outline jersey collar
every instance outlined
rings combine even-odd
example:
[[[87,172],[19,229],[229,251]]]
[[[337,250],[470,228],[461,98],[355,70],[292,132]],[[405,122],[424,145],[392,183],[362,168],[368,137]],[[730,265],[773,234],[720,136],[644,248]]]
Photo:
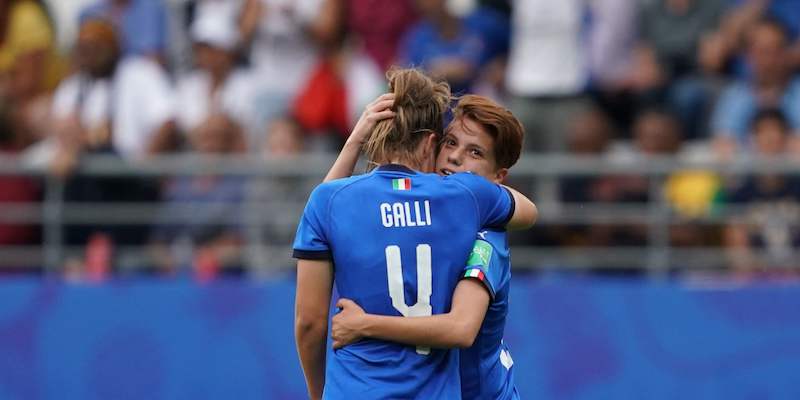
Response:
[[[411,169],[405,166],[398,164],[384,164],[375,169],[378,171],[399,172],[410,174],[417,174],[418,172]]]

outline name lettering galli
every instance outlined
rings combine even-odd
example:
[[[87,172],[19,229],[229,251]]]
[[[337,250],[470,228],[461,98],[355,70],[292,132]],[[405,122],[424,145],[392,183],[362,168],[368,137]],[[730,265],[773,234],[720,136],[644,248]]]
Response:
[[[388,228],[397,227],[408,227],[431,226],[431,214],[429,200],[424,201],[381,203],[380,208],[381,219],[383,226]]]

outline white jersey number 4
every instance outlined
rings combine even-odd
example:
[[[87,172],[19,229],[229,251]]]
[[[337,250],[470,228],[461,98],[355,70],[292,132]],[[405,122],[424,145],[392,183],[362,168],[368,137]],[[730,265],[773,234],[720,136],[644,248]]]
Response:
[[[406,305],[400,248],[394,244],[385,248],[385,252],[387,263],[387,269],[389,293],[393,307],[405,317],[432,316],[432,308],[430,302],[432,287],[431,248],[429,244],[420,244],[416,246],[417,286],[417,302],[412,306]],[[430,353],[430,348],[418,346],[416,350],[418,354],[426,355]]]

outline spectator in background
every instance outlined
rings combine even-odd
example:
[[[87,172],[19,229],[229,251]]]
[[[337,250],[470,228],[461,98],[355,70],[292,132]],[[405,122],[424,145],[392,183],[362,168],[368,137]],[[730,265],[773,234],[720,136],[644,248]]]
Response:
[[[800,248],[800,182],[796,176],[789,176],[769,174],[749,177],[739,187],[729,192],[727,196],[730,204],[744,207],[729,224],[725,233],[725,243],[730,251],[730,260],[736,269],[742,272],[752,272],[768,266],[797,267],[799,263],[793,252]],[[751,128],[751,138],[754,153],[758,156],[765,157],[777,156],[785,154],[790,133],[788,121],[779,109],[765,109],[758,112],[753,120]]]
[[[605,204],[626,203],[643,206],[650,200],[650,182],[648,178],[634,173],[594,177],[567,178],[562,181],[562,201],[569,203],[586,203]],[[626,155],[616,155],[620,162],[626,162],[632,165],[645,162],[653,157],[674,155],[679,151],[683,134],[678,119],[672,114],[658,108],[645,111],[636,118],[633,125],[634,145],[632,151]],[[572,227],[567,230],[568,243],[595,246],[635,246],[644,245],[647,241],[647,233],[642,225],[624,225],[611,223],[594,225],[585,227]],[[604,115],[596,111],[586,114],[577,120],[571,131],[571,148],[574,154],[583,154],[601,155],[608,147],[610,128]]]
[[[664,157],[675,156],[681,148],[684,135],[680,121],[675,114],[661,108],[654,108],[642,111],[635,119],[633,125],[633,150],[628,156],[629,160],[622,160],[625,156],[619,154],[620,161],[626,161],[634,165],[638,163],[644,163],[655,157]],[[602,179],[594,190],[594,198],[599,201],[612,202],[646,203],[653,200],[650,195],[650,181],[648,177],[635,174],[627,174]]]
[[[200,279],[210,278],[219,273],[240,272],[243,265],[241,250],[243,239],[243,208],[247,177],[232,175],[196,175],[175,178],[168,184],[163,197],[164,203],[157,217],[158,227],[154,229],[151,238],[151,252],[160,271],[170,273],[193,266]],[[190,133],[191,151],[201,155],[232,155],[244,153],[244,133],[234,120],[223,114],[218,113],[211,115]],[[191,217],[192,221],[187,223],[174,223],[169,220],[176,216]]]
[[[26,160],[33,165],[50,165],[56,174],[62,176],[67,175],[73,168],[79,155],[86,147],[99,148],[108,145],[111,136],[112,94],[113,79],[120,55],[116,33],[108,22],[100,20],[87,20],[82,23],[73,53],[74,73],[59,84],[53,97],[50,112],[51,121],[50,134],[27,152]]]
[[[648,34],[656,58],[665,76],[670,82],[666,87],[666,103],[681,120],[687,138],[708,138],[708,117],[712,102],[718,90],[717,76],[702,74],[698,58],[702,40],[718,27],[721,17],[727,6],[724,0],[666,0],[667,5],[666,18],[657,11],[642,19],[642,26]]]
[[[337,63],[342,66],[340,74],[344,82],[347,108],[347,129],[342,133],[346,136],[366,105],[386,90],[384,73],[393,65],[399,65],[398,54],[401,41],[411,27],[418,19],[413,0],[341,0],[345,7],[344,14],[347,37],[343,43],[343,48],[337,53]]]
[[[453,93],[465,94],[479,75],[483,66],[495,57],[506,52],[508,45],[508,31],[505,27],[507,23],[500,13],[487,8],[479,8],[463,19],[449,11],[446,0],[417,0],[416,3],[423,20],[410,29],[402,45],[399,58],[403,64],[415,67],[421,67],[434,76],[446,79],[450,85]]]
[[[800,13],[800,2],[793,0],[771,0],[767,6],[765,12],[770,15],[780,20],[787,28],[791,43],[790,47],[788,51],[789,61],[792,69],[796,71],[800,70],[800,18],[796,18]]]
[[[613,127],[607,115],[598,109],[591,109],[578,115],[568,125],[567,136],[569,152],[575,156],[606,157],[611,145],[611,140],[614,135]],[[590,176],[572,176],[560,178],[560,201],[569,205],[574,205],[596,201],[594,193],[595,189],[602,177]],[[592,228],[597,228],[603,231],[608,231],[604,227],[583,225],[568,225],[554,228],[558,244],[570,246],[586,246],[601,245],[608,242],[606,232],[595,232]]]
[[[397,63],[397,56],[401,39],[417,19],[416,11],[413,4],[414,0],[347,0],[347,27],[350,33],[361,41],[364,53],[368,56],[380,71],[386,71],[392,65]]]
[[[273,121],[270,125],[266,143],[264,148],[263,155],[268,158],[277,157],[295,157],[304,153],[304,133],[301,127],[297,121],[290,118],[280,118]]]
[[[634,58],[634,51],[637,43],[637,18],[639,3],[628,0],[597,0],[590,3],[591,24],[587,37],[587,55],[593,87],[604,93],[613,94],[627,90],[630,85],[630,74]]]
[[[664,201],[668,201],[681,214],[675,218],[675,224],[669,226],[670,245],[683,247],[719,245],[718,230],[706,224],[697,224],[693,218],[711,210],[719,187],[718,179],[713,173],[695,170],[675,171],[668,176],[664,185]],[[636,118],[633,128],[634,140],[634,163],[646,163],[648,158],[661,156],[666,157],[677,157],[681,149],[685,131],[677,115],[663,109],[651,109],[645,111]],[[650,191],[651,179],[635,176],[621,178],[618,190],[628,193],[628,197],[636,197],[646,202],[653,202],[661,200],[660,196],[652,199]],[[628,229],[630,235],[637,235],[644,244],[648,233],[643,226],[633,226]]]
[[[588,80],[588,64],[583,47],[582,32],[584,28],[585,2],[581,0],[515,0],[513,4],[511,45],[506,78],[507,89],[511,95],[510,105],[513,113],[520,119],[526,130],[526,151],[565,151],[567,142],[565,134],[568,121],[584,112],[589,106],[583,94]]]
[[[606,24],[615,24],[604,30],[618,30],[627,25],[623,16],[632,11],[638,16],[638,41],[629,53],[612,59],[616,54],[606,54],[607,62],[630,60],[627,72],[621,67],[606,73],[612,75],[605,82],[599,81],[601,98],[619,122],[627,126],[630,121],[631,109],[656,105],[666,106],[674,110],[681,119],[689,137],[698,137],[703,132],[707,107],[713,90],[713,83],[698,73],[698,48],[702,38],[715,30],[726,7],[725,0],[653,0],[642,2],[637,13],[636,6],[619,4],[613,17]],[[612,46],[620,46],[620,42],[615,42]],[[603,0],[615,2],[619,0]]]
[[[28,161],[34,164],[49,165],[51,172],[65,180],[64,202],[76,203],[146,202],[155,200],[155,186],[147,179],[113,177],[87,177],[73,172],[83,155],[92,154],[118,155],[136,162],[147,156],[166,150],[173,133],[171,92],[165,75],[158,64],[147,58],[134,56],[122,58],[115,30],[109,21],[88,18],[82,22],[74,54],[75,72],[61,83],[55,93],[51,107],[52,127],[50,135],[28,154]],[[106,224],[73,224],[64,226],[63,237],[66,245],[73,246],[67,255],[66,263],[80,268],[83,263],[81,248],[89,242],[108,243],[112,246],[139,245],[145,241],[146,229],[140,224],[133,226]]]
[[[682,141],[684,136],[682,126],[677,116],[669,112],[657,109],[647,110],[637,116],[633,127],[634,137],[634,145],[636,153],[644,157],[659,156],[668,156],[676,154],[680,150]]]
[[[605,154],[610,148],[611,142],[615,135],[614,128],[607,115],[601,109],[593,108],[579,115],[569,123],[567,133],[568,142],[570,153],[580,156],[599,156]]]
[[[378,66],[370,54],[365,53],[366,49],[359,46],[359,40],[367,40],[363,38],[348,41],[343,34],[347,22],[345,18],[348,14],[345,8],[348,3],[342,0],[328,0],[323,3],[323,12],[327,15],[317,29],[317,42],[322,50],[322,55],[300,92],[296,94],[292,103],[291,117],[298,122],[306,133],[307,151],[314,152],[325,152],[338,151],[346,138],[363,105],[371,101],[376,94],[382,93],[385,89],[384,71]],[[402,2],[378,6],[367,14],[383,15],[388,11],[402,11]],[[398,22],[384,18],[385,26],[374,29],[395,29],[389,24]],[[378,32],[378,37],[391,36],[391,32]],[[382,44],[386,47],[393,46],[392,42]],[[375,38],[371,38],[371,43],[375,44]]]
[[[29,177],[8,175],[2,175],[0,179],[0,206],[4,206],[25,203],[31,204],[40,200],[40,190],[35,181]],[[37,227],[31,224],[0,221],[0,246],[34,245],[38,238]],[[0,155],[5,156],[18,153],[18,140],[15,136],[15,132],[11,128],[10,117],[7,110],[2,109],[0,104]],[[0,265],[4,267],[27,267],[33,265],[26,265],[12,258],[3,260]],[[4,210],[3,214],[13,214],[11,210]],[[3,272],[8,272],[7,268],[2,268]]]
[[[65,160],[76,157],[85,146],[94,150],[105,148],[130,160],[141,160],[147,156],[171,150],[175,145],[174,103],[172,89],[167,76],[159,64],[148,58],[139,56],[122,57],[115,29],[107,20],[87,19],[82,23],[74,54],[76,71],[59,85],[53,99],[52,114],[56,128],[53,133],[56,138],[65,133],[70,136],[59,149]]]
[[[319,181],[294,177],[260,177],[252,182],[251,192],[258,208],[273,210],[269,218],[262,219],[262,226],[251,225],[249,237],[256,239],[251,242],[252,246],[249,250],[249,254],[253,255],[257,265],[261,265],[271,260],[284,259],[285,248],[292,243],[296,226],[296,216],[301,214],[308,194]],[[280,118],[273,121],[268,128],[267,141],[262,149],[261,156],[266,159],[278,160],[302,157],[306,151],[305,147],[307,134],[298,122],[290,118]]]
[[[58,0],[43,0],[51,18],[55,29],[55,37],[60,53],[65,54],[71,50],[76,40],[80,22],[80,15],[85,8],[97,2],[97,0],[72,0],[68,1]]]
[[[719,73],[729,69],[741,77],[749,76],[748,66],[738,58],[744,38],[748,30],[762,18],[772,18],[778,21],[787,28],[787,34],[792,44],[788,50],[788,62],[792,69],[800,68],[800,21],[797,17],[800,13],[800,3],[795,0],[730,0],[731,7],[723,18],[718,30],[705,37],[701,45],[700,60],[704,70],[714,73]]]
[[[163,61],[166,54],[168,32],[166,8],[161,0],[98,0],[97,2],[89,6],[82,11],[80,18],[81,22],[87,18],[104,19],[112,22],[119,34],[120,47],[123,56],[133,55],[149,57]]]
[[[234,119],[240,127],[246,130],[253,125],[253,111],[251,107],[251,77],[246,71],[236,68],[236,50],[239,40],[234,13],[226,12],[227,8],[220,10],[218,6],[204,3],[199,5],[191,30],[191,34],[194,45],[194,56],[196,68],[178,80],[176,92],[177,101],[181,106],[177,111],[177,120],[179,129],[185,133],[193,131],[212,114],[223,113]],[[252,140],[254,135],[247,130],[245,135]]]
[[[28,0],[11,0],[0,2],[0,100],[3,104],[13,135],[7,138],[6,150],[20,151],[37,140],[42,131],[47,129],[42,123],[46,118],[50,95],[64,72],[64,66],[57,54],[52,26],[42,5],[38,1]]]
[[[245,0],[239,19],[239,28],[243,46],[249,50],[249,58],[254,74],[257,78],[254,84],[254,107],[259,113],[259,132],[265,132],[269,121],[288,112],[294,99],[309,81],[320,55],[319,49],[336,41],[339,37],[341,26],[341,15],[339,0]]]
[[[759,108],[777,107],[782,110],[788,122],[789,129],[793,131],[800,129],[800,79],[793,76],[788,60],[788,40],[786,31],[780,23],[773,19],[761,19],[747,32],[746,51],[747,61],[753,76],[749,79],[741,79],[728,85],[718,101],[712,117],[712,125],[715,149],[718,155],[724,158],[730,158],[739,148],[749,148],[748,125]]]

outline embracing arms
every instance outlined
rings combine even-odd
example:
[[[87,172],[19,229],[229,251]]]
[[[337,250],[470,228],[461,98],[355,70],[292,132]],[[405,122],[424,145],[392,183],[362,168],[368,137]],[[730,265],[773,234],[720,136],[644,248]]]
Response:
[[[507,186],[503,185],[513,196],[515,203],[514,213],[505,228],[510,231],[528,229],[532,227],[538,218],[538,210],[533,201],[514,189]]]
[[[478,333],[489,305],[490,298],[488,290],[477,279],[461,279],[455,290],[451,309],[448,313],[422,317],[403,317],[366,314],[356,303],[342,298],[336,305],[342,310],[333,317],[332,334],[334,342],[332,347],[339,348],[367,337],[420,346],[439,348],[470,347]]]
[[[395,97],[393,93],[388,93],[380,96],[366,107],[357,123],[333,165],[324,179],[325,182],[351,176],[356,166],[362,145],[366,142],[379,120],[395,117],[395,112],[391,110]],[[507,224],[506,229],[511,230],[518,230],[527,229],[534,225],[538,217],[538,210],[536,206],[529,198],[512,188],[504,186],[512,194],[515,204],[514,214]]]

